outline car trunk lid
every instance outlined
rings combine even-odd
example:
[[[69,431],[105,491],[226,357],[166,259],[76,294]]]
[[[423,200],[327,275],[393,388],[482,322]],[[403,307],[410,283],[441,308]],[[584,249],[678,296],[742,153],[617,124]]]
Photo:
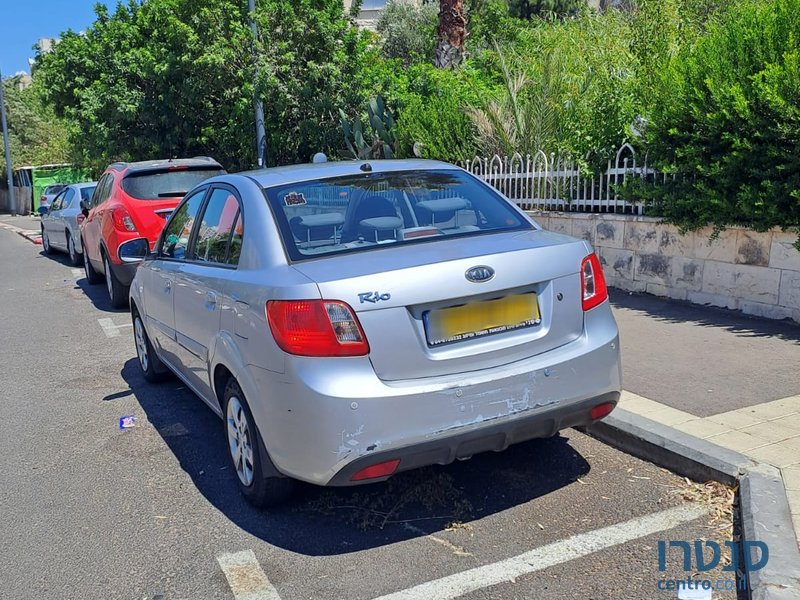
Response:
[[[584,242],[549,232],[533,230],[439,240],[401,247],[394,247],[297,263],[293,267],[317,283],[323,298],[346,301],[355,310],[370,345],[370,359],[379,379],[394,381],[461,373],[507,364],[556,348],[580,337],[583,330],[579,268],[589,249]],[[470,272],[477,281],[467,279]]]

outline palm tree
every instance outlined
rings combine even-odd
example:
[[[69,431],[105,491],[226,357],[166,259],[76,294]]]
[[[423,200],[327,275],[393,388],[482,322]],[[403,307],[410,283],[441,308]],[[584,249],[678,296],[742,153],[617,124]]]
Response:
[[[437,31],[438,40],[435,53],[435,67],[440,68],[457,68],[464,59],[464,48],[467,35],[464,5],[464,0],[439,0],[439,23]]]

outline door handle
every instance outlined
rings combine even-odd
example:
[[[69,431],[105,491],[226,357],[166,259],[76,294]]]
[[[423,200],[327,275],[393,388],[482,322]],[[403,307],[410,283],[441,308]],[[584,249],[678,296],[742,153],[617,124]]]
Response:
[[[165,293],[167,294],[171,293],[171,289],[172,285],[170,280],[166,280],[164,290]]]
[[[206,299],[207,297],[207,303],[211,304],[212,305],[216,305],[217,301],[217,296],[214,292],[210,291],[207,294]]]

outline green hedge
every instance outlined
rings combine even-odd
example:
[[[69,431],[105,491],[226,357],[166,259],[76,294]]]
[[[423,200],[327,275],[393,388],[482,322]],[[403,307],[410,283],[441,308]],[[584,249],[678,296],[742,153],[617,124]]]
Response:
[[[678,174],[674,182],[642,190],[656,203],[659,214],[686,229],[694,229],[712,223],[719,229],[732,224],[740,224],[763,230],[776,226],[784,228],[800,225],[800,19],[800,0],[744,0],[737,3],[708,25],[707,33],[677,54],[666,71],[648,135],[651,156],[661,168]]]

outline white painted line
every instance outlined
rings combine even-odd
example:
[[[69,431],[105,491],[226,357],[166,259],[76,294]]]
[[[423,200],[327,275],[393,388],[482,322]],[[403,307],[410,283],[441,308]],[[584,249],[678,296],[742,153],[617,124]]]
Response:
[[[109,318],[99,318],[98,321],[106,336],[110,338],[114,337],[118,337],[120,333],[113,321]]]
[[[707,509],[694,505],[684,505],[657,513],[644,516],[625,522],[573,536],[507,559],[428,582],[394,593],[383,596],[374,600],[428,600],[432,598],[439,600],[454,599],[471,592],[501,583],[515,580],[519,577],[595,553],[602,550],[673,528],[679,525],[696,519],[707,513]]]
[[[132,327],[132,323],[128,323],[120,325],[115,324],[112,319],[108,318],[99,318],[98,321],[106,336],[110,338],[117,337],[121,335],[120,329]]]
[[[263,571],[252,550],[242,551],[243,552],[219,554],[217,560],[227,579],[236,600],[280,600],[280,596]]]

